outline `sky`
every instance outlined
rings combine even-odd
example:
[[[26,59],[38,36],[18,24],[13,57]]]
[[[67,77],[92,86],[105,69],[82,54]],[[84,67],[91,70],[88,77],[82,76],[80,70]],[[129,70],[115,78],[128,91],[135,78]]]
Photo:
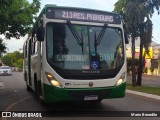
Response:
[[[89,8],[101,10],[108,11],[113,11],[114,7],[114,4],[119,0],[41,0],[41,10],[45,5],[46,4],[55,4],[59,6],[67,6],[74,7]],[[8,49],[6,50],[9,52],[11,52],[22,49],[24,41],[26,40],[27,36],[23,37],[22,37],[18,40],[17,40],[13,38],[10,40],[4,40],[5,43]],[[152,20],[153,24],[153,41],[154,41],[160,44],[160,16],[159,14],[158,16],[156,11],[154,16],[153,14]],[[6,38],[2,35],[0,35],[0,37],[5,39]],[[33,0],[27,0],[30,2]]]

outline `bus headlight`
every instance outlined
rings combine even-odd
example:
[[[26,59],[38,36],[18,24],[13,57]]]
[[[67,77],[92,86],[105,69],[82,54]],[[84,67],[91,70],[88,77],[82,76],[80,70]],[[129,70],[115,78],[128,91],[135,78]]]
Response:
[[[61,84],[56,80],[52,74],[46,72],[46,76],[51,85],[57,87],[61,87]]]
[[[125,73],[123,73],[117,82],[116,85],[117,86],[121,85],[124,81],[125,79]]]

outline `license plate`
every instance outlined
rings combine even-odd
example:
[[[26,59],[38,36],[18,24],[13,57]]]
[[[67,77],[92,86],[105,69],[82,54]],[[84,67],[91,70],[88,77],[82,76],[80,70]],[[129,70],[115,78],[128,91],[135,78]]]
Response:
[[[89,96],[85,96],[84,99],[85,101],[90,100],[98,100],[98,96],[96,95],[93,95]]]

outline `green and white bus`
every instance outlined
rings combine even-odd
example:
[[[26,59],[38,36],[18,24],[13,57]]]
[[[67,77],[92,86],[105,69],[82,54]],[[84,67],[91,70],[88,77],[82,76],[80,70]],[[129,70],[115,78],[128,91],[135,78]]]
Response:
[[[120,16],[116,13],[97,10],[71,7],[67,7],[52,5],[46,5],[40,14],[38,18],[33,27],[33,28],[24,44],[23,48],[24,52],[24,76],[26,83],[28,91],[32,90],[44,101],[48,103],[50,102],[67,101],[101,101],[102,99],[113,98],[120,98],[125,96],[126,80],[127,69],[126,68],[126,62],[125,45],[127,42],[126,36],[125,38],[123,27]]]

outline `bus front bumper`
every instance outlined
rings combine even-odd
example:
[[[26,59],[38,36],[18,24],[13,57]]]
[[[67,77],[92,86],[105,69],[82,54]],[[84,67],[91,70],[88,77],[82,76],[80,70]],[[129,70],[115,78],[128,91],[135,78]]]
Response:
[[[88,96],[96,96],[99,98],[97,99],[102,99],[117,98],[121,98],[125,96],[126,83],[124,83],[118,86],[109,87],[97,88],[79,88],[81,89],[73,88],[56,88],[50,85],[45,85],[47,84],[42,85],[44,86],[44,94],[43,99],[44,97],[45,102],[49,103],[50,102],[70,101],[84,101],[84,98]]]

